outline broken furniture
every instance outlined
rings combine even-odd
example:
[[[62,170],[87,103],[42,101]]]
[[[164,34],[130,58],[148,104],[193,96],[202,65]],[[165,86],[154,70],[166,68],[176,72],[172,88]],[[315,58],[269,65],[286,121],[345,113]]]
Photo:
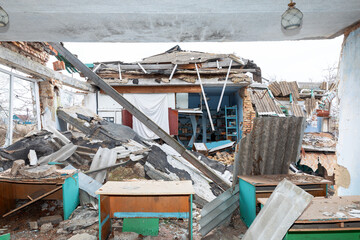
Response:
[[[318,197],[314,198],[310,204],[295,222],[289,230],[284,240],[295,240],[306,239],[310,240],[327,239],[360,239],[360,196],[343,196],[341,197],[328,197],[330,198]],[[268,198],[259,198],[258,201],[262,207],[266,204]]]
[[[256,212],[257,200],[259,198],[265,198],[269,197],[279,183],[285,178],[312,195],[316,197],[321,196],[327,196],[327,189],[331,182],[320,177],[304,174],[288,175],[282,174],[284,175],[267,175],[245,176],[239,176],[240,200],[240,212],[241,218],[248,228],[254,220],[256,216],[257,210]]]
[[[191,181],[143,181],[119,182],[109,181],[96,191],[99,196],[99,239],[106,239],[111,232],[111,218],[189,218],[189,239],[192,239],[192,196],[195,193]]]
[[[54,200],[62,200],[63,202],[64,220],[68,219],[72,213],[79,204],[79,186],[78,173],[73,173],[65,176],[50,177],[37,179],[20,177],[12,177],[4,175],[0,176],[0,214],[5,217],[41,199]],[[29,200],[28,202],[17,208],[15,208],[16,204],[16,200],[25,200]]]

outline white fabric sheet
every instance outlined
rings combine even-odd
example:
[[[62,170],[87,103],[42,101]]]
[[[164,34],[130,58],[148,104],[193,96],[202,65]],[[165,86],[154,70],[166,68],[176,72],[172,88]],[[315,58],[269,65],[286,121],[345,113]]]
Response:
[[[169,108],[168,99],[168,94],[124,94],[124,97],[129,101],[137,108],[157,124],[165,131],[169,134],[168,106]],[[133,130],[139,134],[142,137],[146,139],[157,139],[159,138],[155,133],[140,122],[137,118],[133,116]]]

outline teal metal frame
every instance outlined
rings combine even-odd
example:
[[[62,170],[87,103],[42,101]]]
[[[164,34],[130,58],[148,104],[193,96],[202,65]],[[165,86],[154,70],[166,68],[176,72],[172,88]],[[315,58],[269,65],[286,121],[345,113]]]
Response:
[[[237,105],[233,105],[235,106],[229,107],[225,106],[225,117],[226,131],[226,135],[228,139],[229,135],[231,137],[236,137],[236,142],[238,142],[240,138],[238,119],[238,112]],[[235,121],[235,126],[231,126],[228,124],[232,121]],[[229,115],[232,110],[235,114],[235,116],[228,116],[228,113]],[[236,134],[234,134],[228,133],[232,130],[236,130]]]

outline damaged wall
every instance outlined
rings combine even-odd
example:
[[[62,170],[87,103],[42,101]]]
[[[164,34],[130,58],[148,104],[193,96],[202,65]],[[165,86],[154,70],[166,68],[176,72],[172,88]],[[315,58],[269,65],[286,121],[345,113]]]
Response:
[[[360,195],[360,189],[358,185],[360,178],[359,172],[360,168],[360,163],[359,159],[360,153],[360,127],[359,123],[360,109],[360,103],[359,99],[360,87],[360,27],[350,33],[347,38],[344,39],[344,43],[342,51],[342,56],[340,66],[340,74],[339,97],[340,101],[339,126],[339,139],[337,147],[338,163],[343,167],[341,172],[344,172],[344,168],[350,173],[350,179],[346,179],[351,183],[339,187],[338,192],[339,195]],[[342,178],[347,178],[348,174],[343,174],[335,176],[338,181],[342,181]]]
[[[249,92],[247,87],[240,89],[241,92],[242,93],[240,93],[243,99],[243,119],[242,136],[244,137],[251,132],[253,125],[253,120],[256,116],[256,114],[254,108],[253,109],[252,103]]]

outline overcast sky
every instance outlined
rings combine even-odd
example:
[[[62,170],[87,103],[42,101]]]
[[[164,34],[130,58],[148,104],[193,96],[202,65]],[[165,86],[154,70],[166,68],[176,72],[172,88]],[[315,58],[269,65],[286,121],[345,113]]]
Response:
[[[65,47],[75,54],[85,63],[89,63],[107,61],[117,61],[132,62],[141,60],[143,58],[163,52],[169,49],[175,45],[179,45],[184,50],[190,50],[217,53],[234,53],[238,56],[252,60],[262,69],[263,77],[273,79],[291,81],[322,81],[327,68],[338,64],[343,36],[329,40],[286,41],[278,42],[232,42],[210,43],[206,42],[194,43],[65,43]]]

